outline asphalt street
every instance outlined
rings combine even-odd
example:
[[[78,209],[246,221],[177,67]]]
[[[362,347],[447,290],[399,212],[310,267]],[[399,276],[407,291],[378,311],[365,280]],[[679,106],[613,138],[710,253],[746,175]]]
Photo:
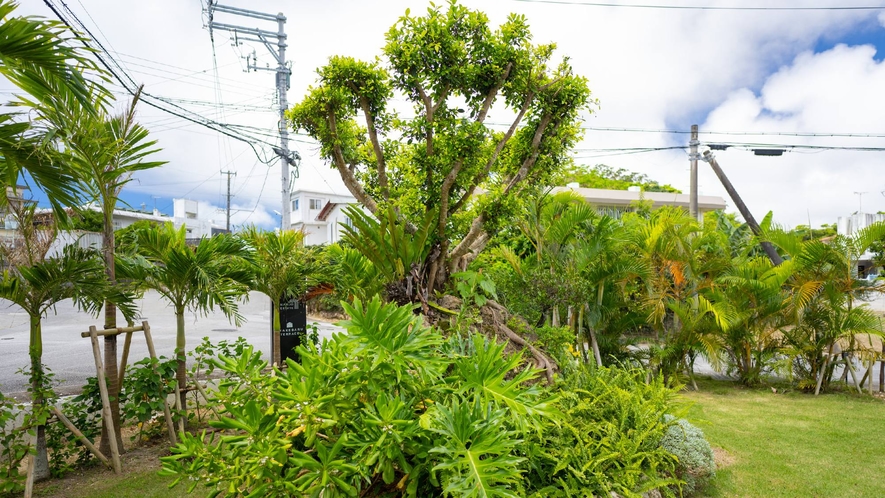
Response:
[[[80,337],[80,333],[88,331],[91,324],[102,329],[103,317],[97,318],[80,311],[69,301],[61,303],[43,319],[43,361],[55,375],[59,384],[55,389],[61,394],[75,393],[84,383],[87,377],[96,376],[90,339]],[[200,317],[192,313],[186,314],[187,350],[197,346],[207,335],[213,343],[242,337],[268,357],[270,348],[270,300],[262,294],[252,292],[247,302],[240,304],[240,311],[246,320],[239,328],[219,312]],[[29,322],[28,315],[8,301],[0,299],[0,393],[21,397],[27,392],[26,378],[18,371],[28,365]],[[148,293],[138,303],[141,319],[148,321],[157,354],[171,358],[174,352],[176,331],[174,311],[157,293]],[[128,364],[148,356],[148,350],[142,334],[136,333],[133,337]],[[309,319],[308,324],[314,323],[318,326],[320,337],[329,337],[340,329],[329,323]],[[122,335],[118,347],[118,355],[122,353]],[[120,314],[117,324],[126,325]]]
[[[88,377],[96,375],[90,339],[80,337],[80,333],[87,331],[92,324],[101,329],[103,318],[95,318],[76,309],[69,300],[59,304],[43,321],[44,362],[55,375],[58,382],[56,389],[60,394],[76,393]],[[242,337],[268,357],[270,348],[270,300],[261,293],[250,293],[249,300],[240,305],[240,311],[246,320],[239,328],[218,312],[203,316],[186,313],[186,331],[188,350],[198,345],[207,335],[213,343],[223,340],[232,340]],[[0,392],[20,398],[26,395],[27,386],[26,379],[19,371],[28,365],[29,320],[27,314],[7,301],[0,299]],[[175,344],[175,319],[173,310],[155,293],[148,293],[138,303],[141,318],[148,321],[157,354],[172,358]],[[130,364],[149,355],[142,335],[134,334],[129,359]],[[307,324],[316,323],[321,337],[327,338],[341,329],[330,323],[309,319]],[[701,358],[696,365],[697,373],[721,377]],[[881,313],[885,310],[885,295],[869,302],[870,306]],[[878,389],[878,364],[874,381]],[[122,340],[117,351],[122,354]],[[118,320],[119,325],[125,323],[121,316]]]

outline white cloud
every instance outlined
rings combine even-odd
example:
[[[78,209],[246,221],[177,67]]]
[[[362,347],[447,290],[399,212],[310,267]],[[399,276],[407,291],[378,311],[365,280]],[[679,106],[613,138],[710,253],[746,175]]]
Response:
[[[874,60],[875,49],[869,46],[848,47],[841,45],[822,53],[803,52],[793,62],[768,78],[757,96],[747,89],[736,90],[709,115],[701,130],[741,130],[790,133],[803,132],[864,134],[884,132],[885,101],[878,89],[885,88],[885,64]],[[755,216],[761,216],[768,210],[774,210],[776,220],[788,225],[807,223],[809,216],[813,224],[834,222],[837,216],[850,214],[858,209],[860,200],[866,212],[885,210],[885,197],[879,193],[885,189],[885,178],[881,174],[884,152],[836,151],[795,150],[780,157],[757,157],[746,151],[730,150],[716,155]],[[810,144],[827,146],[884,147],[885,139],[852,137],[800,137],[785,135],[761,135],[727,138],[743,142],[783,144]],[[717,180],[703,168],[702,182],[716,186]],[[866,192],[861,199],[854,192]],[[715,140],[723,137],[707,137]]]
[[[879,13],[878,18],[879,21],[882,26],[885,27],[885,10],[883,10],[883,11]]]
[[[787,131],[884,131],[880,116],[872,111],[881,103],[881,64],[874,61],[869,49],[843,47],[818,55],[807,52],[821,39],[836,40],[878,15],[870,11],[740,12],[609,8],[495,0],[462,0],[467,6],[485,11],[495,25],[504,21],[509,12],[525,13],[537,43],[557,42],[559,54],[569,56],[578,73],[587,76],[602,109],[587,119],[588,127],[685,128],[692,122],[706,122],[701,129]],[[242,73],[241,53],[251,52],[252,47],[231,48],[227,33],[215,31],[215,50],[219,80],[215,78],[212,47],[197,2],[84,0],[70,7],[88,24],[93,19],[102,30],[94,32],[121,57],[130,73],[152,93],[184,99],[215,101],[218,82],[224,104],[272,106],[273,74],[265,72]],[[281,195],[278,162],[268,171],[247,146],[141,105],[140,116],[164,150],[160,156],[171,162],[159,170],[139,174],[143,186],[131,188],[154,195],[198,198],[221,206],[225,188],[219,170],[237,171],[233,180],[234,202],[250,210],[259,205],[249,222],[259,218],[273,226],[271,210],[279,210]],[[774,210],[786,223],[804,223],[806,206],[812,198],[813,217],[827,223],[857,204],[852,190],[874,190],[870,167],[880,158],[875,154],[790,154],[781,158],[755,158],[744,151],[721,153],[722,162],[755,212]],[[313,2],[227,0],[226,4],[268,12],[283,12],[288,16],[289,58],[294,62],[288,101],[297,103],[316,78],[315,69],[336,53],[370,60],[380,53],[386,31],[409,6],[416,15],[429,3],[410,0],[359,2],[340,0]],[[656,179],[687,190],[687,157],[681,152],[588,158],[594,153],[583,153],[582,163],[602,162],[647,174]],[[581,148],[672,146],[688,142],[684,136],[637,133],[589,132]],[[315,157],[314,146],[301,142],[292,143],[305,159],[296,186],[336,192],[346,191],[337,175]],[[213,107],[194,108],[219,120],[271,129],[277,125],[275,114],[232,107],[223,112]],[[25,3],[20,12],[51,17],[52,13],[38,2]],[[709,194],[722,192],[715,178],[702,174],[701,189]],[[264,47],[254,43],[260,63],[271,61]],[[227,16],[222,22],[255,24],[259,21]],[[706,5],[728,5],[734,2],[707,0]],[[759,183],[753,176],[768,176],[772,181]],[[872,193],[863,198],[873,206]],[[877,16],[885,26],[885,13]]]

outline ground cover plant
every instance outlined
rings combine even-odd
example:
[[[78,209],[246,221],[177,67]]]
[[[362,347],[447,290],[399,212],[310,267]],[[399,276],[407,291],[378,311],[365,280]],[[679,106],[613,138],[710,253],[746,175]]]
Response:
[[[705,496],[720,497],[764,496],[769,497],[823,496],[885,496],[885,483],[881,478],[885,469],[885,463],[880,457],[885,438],[878,429],[885,414],[885,402],[869,396],[838,392],[814,397],[796,391],[777,389],[777,394],[768,387],[755,389],[741,388],[732,382],[702,381],[700,392],[686,392],[682,397],[693,405],[688,415],[704,432],[710,444],[717,448],[725,465],[717,469],[717,476],[705,492]]]

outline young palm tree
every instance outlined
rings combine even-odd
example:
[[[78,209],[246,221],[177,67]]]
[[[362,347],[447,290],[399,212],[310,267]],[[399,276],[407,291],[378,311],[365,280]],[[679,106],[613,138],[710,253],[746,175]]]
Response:
[[[86,106],[66,92],[42,102],[27,102],[36,109],[39,124],[55,137],[65,161],[78,179],[82,191],[100,206],[103,219],[102,234],[102,248],[107,276],[112,283],[116,281],[114,259],[115,246],[113,216],[121,191],[135,172],[160,166],[166,162],[147,160],[148,156],[158,151],[155,141],[149,140],[147,129],[135,122],[138,93],[121,114],[112,115],[101,98],[102,90],[96,85],[90,85],[92,99]],[[104,362],[110,380],[109,393],[112,398],[112,408],[118,445],[122,448],[122,439],[119,429],[119,406],[116,398],[120,388],[117,373],[117,336],[104,336]],[[106,302],[104,328],[117,327],[117,311],[112,302]],[[102,450],[106,444],[107,438],[102,437]]]
[[[794,266],[794,276],[788,284],[790,295],[789,310],[796,325],[785,336],[787,351],[793,360],[794,371],[800,378],[800,384],[807,389],[814,387],[816,393],[828,384],[832,371],[831,359],[838,341],[852,343],[856,334],[883,335],[878,318],[866,304],[857,305],[856,300],[865,293],[883,291],[882,287],[858,278],[856,263],[872,244],[885,237],[885,224],[876,223],[849,237],[838,235],[827,244],[818,240],[803,241],[800,236],[777,230],[768,231],[764,236],[788,256]]]
[[[178,362],[177,381],[183,388],[187,382],[186,357],[185,311],[190,311],[205,314],[217,308],[238,325],[244,321],[238,311],[237,300],[248,292],[249,273],[245,269],[244,258],[248,257],[247,248],[239,238],[225,234],[209,238],[204,238],[194,247],[187,245],[185,227],[176,230],[170,222],[164,225],[136,231],[134,235],[135,255],[118,255],[119,277],[133,280],[143,288],[156,291],[173,307],[177,323],[175,352]],[[186,407],[185,391],[181,391],[182,410]]]
[[[44,374],[42,359],[42,336],[41,321],[51,307],[66,299],[72,299],[82,309],[97,316],[105,299],[113,299],[128,317],[134,313],[129,297],[111,286],[105,276],[103,263],[97,252],[70,246],[65,248],[61,258],[45,259],[47,245],[40,244],[38,231],[32,230],[34,206],[24,207],[24,216],[20,217],[23,241],[27,250],[24,256],[7,260],[16,263],[8,270],[4,271],[0,283],[0,296],[19,306],[30,316],[29,356],[34,418],[37,422],[36,456],[34,473],[37,480],[49,477],[44,425],[41,421],[46,418]]]
[[[273,314],[273,348],[274,354],[273,363],[281,365],[280,337],[281,325],[278,310],[281,299],[300,298],[312,287],[321,281],[325,268],[320,251],[315,248],[304,247],[304,232],[288,230],[278,232],[261,230],[252,227],[239,234],[252,250],[252,257],[245,260],[247,270],[251,275],[250,288],[266,295],[271,299]]]

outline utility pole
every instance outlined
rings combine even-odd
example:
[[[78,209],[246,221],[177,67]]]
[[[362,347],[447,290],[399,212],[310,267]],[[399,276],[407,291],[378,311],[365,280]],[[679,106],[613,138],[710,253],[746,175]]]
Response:
[[[862,214],[862,196],[867,193],[866,191],[860,192],[855,191],[854,194],[859,196],[859,207],[858,214]]]
[[[711,152],[708,150],[703,153],[703,160],[709,163],[711,167],[732,199],[741,214],[753,233],[757,237],[761,235],[761,229],[758,224],[729,180]],[[772,244],[766,240],[760,243],[774,266],[779,266],[783,261]]]
[[[226,207],[226,230],[230,233],[231,203],[231,177],[236,176],[236,172],[228,171],[222,171],[221,174],[227,175],[227,184]]]
[[[698,125],[695,124],[691,126],[690,151],[689,157],[690,161],[690,190],[689,211],[692,218],[698,220],[698,161],[699,157],[698,150],[699,143],[698,138]]]
[[[235,7],[220,5],[215,1],[209,0],[207,9],[210,33],[214,29],[221,29],[231,32],[235,45],[242,41],[252,41],[264,44],[277,63],[277,67],[258,67],[254,53],[251,59],[247,56],[247,69],[255,71],[262,70],[275,72],[277,96],[279,107],[278,129],[280,136],[280,146],[273,149],[280,159],[281,171],[281,192],[282,200],[281,213],[283,230],[291,228],[290,215],[291,210],[289,166],[294,166],[293,178],[298,178],[298,162],[301,158],[296,152],[289,152],[285,113],[288,107],[287,93],[291,71],[286,61],[287,36],[284,30],[286,17],[283,13],[273,14],[263,13]],[[217,12],[253,18],[277,23],[277,32],[216,22],[213,17]]]

